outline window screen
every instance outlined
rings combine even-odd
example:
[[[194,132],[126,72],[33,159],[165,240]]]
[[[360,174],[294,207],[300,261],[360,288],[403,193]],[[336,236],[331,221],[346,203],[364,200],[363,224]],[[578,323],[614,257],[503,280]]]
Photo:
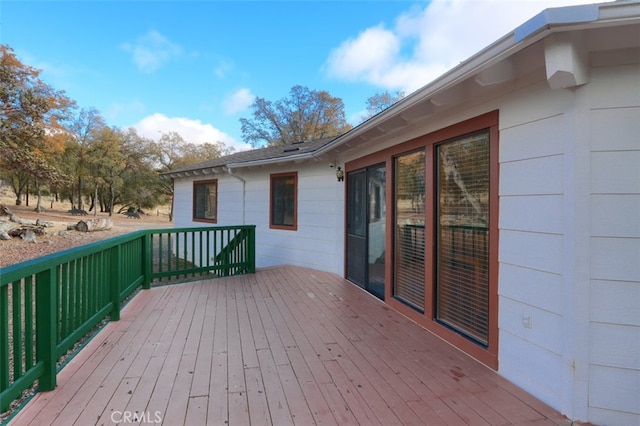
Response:
[[[425,268],[424,258],[425,238],[425,151],[418,151],[396,157],[394,161],[395,181],[395,220],[394,281],[394,296],[420,310],[424,310]]]
[[[437,255],[436,274],[436,315],[438,320],[484,344],[488,342],[488,257],[489,193],[489,131],[484,131],[438,145],[436,149],[437,166],[436,205],[437,212],[436,229],[436,251]]]

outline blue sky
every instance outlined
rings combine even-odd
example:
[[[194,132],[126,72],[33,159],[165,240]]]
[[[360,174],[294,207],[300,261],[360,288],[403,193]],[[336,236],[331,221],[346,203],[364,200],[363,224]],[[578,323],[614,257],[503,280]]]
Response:
[[[188,142],[222,142],[236,150],[247,149],[241,138],[239,118],[251,118],[250,106],[256,96],[274,101],[287,97],[292,86],[301,85],[313,90],[325,90],[344,101],[347,118],[353,125],[361,121],[368,97],[383,91],[411,93],[503,36],[545,8],[595,2],[588,0],[445,0],[419,1],[404,0],[290,1],[263,0],[259,1],[164,1],[160,0],[118,1],[109,0],[61,1],[0,0],[0,43],[11,46],[22,62],[41,70],[41,79],[56,89],[62,90],[82,108],[94,108],[100,111],[109,125],[125,128],[134,127],[140,135],[156,139],[164,132],[176,131]]]

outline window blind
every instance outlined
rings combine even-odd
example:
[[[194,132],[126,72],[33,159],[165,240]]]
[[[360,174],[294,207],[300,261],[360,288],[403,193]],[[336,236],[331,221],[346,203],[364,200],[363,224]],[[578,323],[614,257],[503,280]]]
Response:
[[[488,290],[489,198],[489,135],[488,130],[441,144],[436,147],[437,169],[436,200],[437,217],[436,224],[436,316],[438,320],[486,345],[488,341],[489,294]]]
[[[419,310],[424,310],[425,280],[424,272],[425,266],[424,259],[425,237],[425,151],[418,151],[396,157],[394,161],[395,179],[395,234],[394,267],[394,296]]]

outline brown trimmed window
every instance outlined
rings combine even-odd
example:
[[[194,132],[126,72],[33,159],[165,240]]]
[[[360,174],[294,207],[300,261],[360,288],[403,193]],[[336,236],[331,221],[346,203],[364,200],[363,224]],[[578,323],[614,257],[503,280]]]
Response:
[[[217,223],[217,201],[218,191],[217,180],[208,180],[206,181],[195,181],[193,184],[193,220],[197,221]]]
[[[389,304],[443,338],[493,368],[497,368],[498,334],[498,171],[498,112],[494,111],[434,132],[424,135],[347,165],[348,174],[356,168],[380,162],[381,158],[388,158],[393,168],[392,197],[388,206],[394,215],[387,229],[391,234],[393,268],[389,273],[389,283],[386,290]]]
[[[297,172],[273,174],[270,177],[270,227],[276,229],[297,230]]]
[[[431,315],[439,322],[483,345],[488,345],[489,327],[489,174],[490,170],[489,153],[490,130],[486,130],[450,139],[430,146],[434,153],[431,162],[427,162],[425,149],[398,155],[394,158],[395,180],[395,244],[394,297],[420,312],[425,312],[425,301],[435,300],[434,311]],[[435,276],[431,291],[425,291],[429,284],[425,278],[425,240],[433,249]],[[435,228],[425,225],[425,213],[433,209]],[[429,188],[425,185],[425,168],[435,171],[434,179],[428,182]],[[426,208],[427,193],[433,194],[433,208]]]

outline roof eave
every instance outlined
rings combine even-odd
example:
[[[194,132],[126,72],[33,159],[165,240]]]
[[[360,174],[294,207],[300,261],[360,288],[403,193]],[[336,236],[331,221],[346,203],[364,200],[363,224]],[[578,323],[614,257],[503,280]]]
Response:
[[[193,176],[204,176],[208,175],[217,174],[223,172],[223,166],[217,166],[215,167],[205,167],[185,170],[164,172],[165,173],[160,173],[160,177],[177,178]]]
[[[302,162],[311,159],[315,158],[317,150],[313,151],[310,151],[298,154],[281,157],[276,157],[256,160],[232,163],[229,163],[225,166],[230,169],[271,165],[276,164],[280,164],[288,162]]]

